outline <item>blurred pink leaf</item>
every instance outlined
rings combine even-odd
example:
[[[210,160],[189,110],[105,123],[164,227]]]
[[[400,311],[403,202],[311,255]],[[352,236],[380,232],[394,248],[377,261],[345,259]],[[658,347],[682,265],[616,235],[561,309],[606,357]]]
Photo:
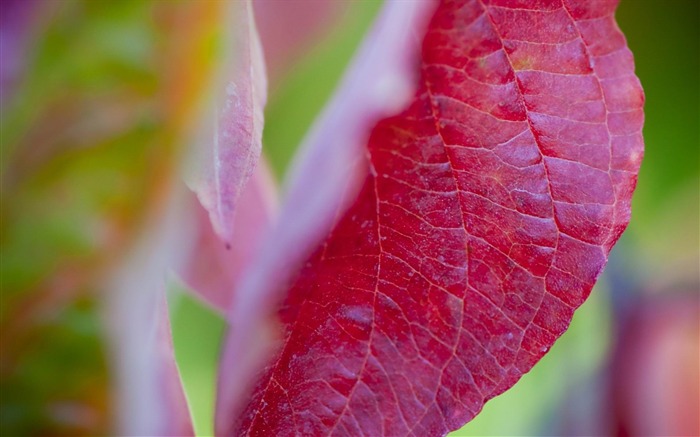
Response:
[[[193,427],[174,355],[167,303],[165,295],[167,275],[171,267],[182,262],[184,240],[181,235],[186,215],[183,210],[187,205],[183,201],[185,186],[175,185],[166,208],[160,218],[144,228],[143,238],[139,239],[121,265],[115,272],[106,296],[109,326],[117,378],[118,424],[120,433],[125,435],[182,436],[194,435]]]
[[[223,99],[216,98],[217,107],[213,116],[214,121],[212,138],[207,140],[205,144],[196,144],[195,165],[190,184],[204,207],[209,213],[215,233],[228,244],[232,244],[235,213],[241,194],[253,172],[261,153],[264,115],[263,111],[267,96],[267,83],[264,61],[250,0],[229,2],[232,18],[228,26],[231,32],[226,38],[232,45],[224,56],[230,56],[230,65],[224,65],[227,85],[216,92],[224,95]]]
[[[155,317],[157,330],[154,347],[156,354],[155,360],[159,369],[157,377],[162,395],[161,403],[167,415],[165,425],[162,429],[161,435],[170,436],[191,436],[195,435],[189,407],[184,392],[181,379],[174,352],[167,300],[164,291],[160,297]]]
[[[116,312],[112,314],[112,334],[115,339],[117,371],[117,386],[119,411],[120,415],[118,427],[119,431],[125,435],[178,436],[195,436],[188,405],[175,359],[164,284],[161,283],[156,289],[114,290],[121,295],[113,297],[110,303]],[[120,309],[128,313],[128,318]],[[126,299],[119,303],[120,297]]]
[[[269,231],[276,206],[276,189],[265,160],[261,159],[252,176],[244,188],[239,200],[231,232],[232,238],[231,244],[224,243],[214,232],[207,211],[194,199],[189,203],[195,211],[195,241],[179,272],[182,280],[214,308],[222,314],[227,314],[230,309],[236,285],[249,265],[263,235]]]

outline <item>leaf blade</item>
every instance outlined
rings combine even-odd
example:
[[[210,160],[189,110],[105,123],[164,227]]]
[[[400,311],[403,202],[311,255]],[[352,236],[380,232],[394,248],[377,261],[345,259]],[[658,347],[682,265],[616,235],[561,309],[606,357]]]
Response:
[[[180,267],[178,273],[181,279],[203,300],[220,314],[227,314],[230,310],[238,282],[251,263],[252,255],[256,253],[261,240],[271,227],[277,203],[277,193],[266,161],[261,159],[241,194],[234,219],[233,236],[235,240],[233,244],[225,244],[213,228],[208,212],[194,199],[188,204],[195,211],[193,219],[196,232],[195,241],[188,250],[187,258]]]
[[[234,33],[227,38],[234,43],[230,49],[233,55],[223,70],[227,72],[226,85],[219,90],[225,93],[225,97],[216,99],[217,106],[213,115],[214,123],[211,138],[207,138],[208,145],[195,150],[195,164],[188,178],[188,183],[196,193],[203,207],[208,210],[211,222],[217,235],[228,244],[232,243],[236,209],[239,199],[254,171],[262,151],[263,110],[267,99],[267,80],[263,55],[250,0],[230,3],[232,17],[230,27]]]
[[[368,174],[358,198],[297,275],[279,314],[285,330],[282,347],[259,381],[253,398],[233,431],[256,435],[271,431],[325,434],[441,435],[458,428],[478,414],[484,402],[509,388],[542,357],[567,327],[575,309],[584,301],[607,260],[607,254],[629,221],[629,205],[642,153],[641,129],[643,96],[628,49],[613,17],[616,2],[484,2],[478,0],[441,3],[423,45],[422,83],[412,105],[399,116],[381,121],[370,136],[366,166]]]

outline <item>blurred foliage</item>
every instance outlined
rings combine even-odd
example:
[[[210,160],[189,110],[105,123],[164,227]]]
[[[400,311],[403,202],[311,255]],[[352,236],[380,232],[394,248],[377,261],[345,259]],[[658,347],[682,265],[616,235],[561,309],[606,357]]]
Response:
[[[3,377],[0,381],[0,391],[2,395],[2,407],[0,411],[0,435],[7,436],[93,435],[106,433],[111,419],[110,399],[107,389],[108,378],[107,365],[104,355],[101,323],[97,316],[96,303],[93,299],[81,298],[55,311],[47,311],[23,339],[25,343],[11,366],[15,369],[9,377],[3,368]],[[3,367],[8,365],[4,358]]]
[[[1,149],[2,193],[0,252],[1,259],[0,364],[2,435],[105,435],[111,427],[111,392],[107,377],[104,338],[99,321],[97,294],[105,276],[137,238],[143,225],[161,214],[177,173],[184,138],[189,137],[202,96],[219,55],[215,52],[219,3],[107,2],[71,0],[58,2],[38,2],[26,30],[31,42],[27,50],[17,54],[24,65],[23,74],[11,89],[3,88]]]

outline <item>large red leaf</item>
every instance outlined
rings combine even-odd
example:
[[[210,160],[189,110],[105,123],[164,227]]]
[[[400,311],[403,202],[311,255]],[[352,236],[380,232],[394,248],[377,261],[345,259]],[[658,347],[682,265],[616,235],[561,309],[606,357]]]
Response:
[[[585,300],[607,259],[608,252],[628,223],[630,200],[642,154],[643,93],[633,70],[632,56],[613,18],[616,1],[456,0],[441,3],[424,41],[419,89],[410,107],[398,116],[380,122],[373,131],[367,149],[368,175],[357,199],[294,278],[280,313],[285,330],[283,345],[258,382],[251,402],[228,431],[233,434],[276,435],[440,435],[460,427],[480,411],[484,402],[509,388],[544,355],[567,327],[575,309]]]

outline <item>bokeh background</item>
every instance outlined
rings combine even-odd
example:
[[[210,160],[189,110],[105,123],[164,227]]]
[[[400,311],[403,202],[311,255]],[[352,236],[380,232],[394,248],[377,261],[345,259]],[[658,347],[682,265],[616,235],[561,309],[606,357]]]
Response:
[[[179,162],[196,126],[207,85],[223,48],[217,2],[66,0],[3,1],[0,35],[2,99],[0,167],[2,171],[0,352],[0,435],[105,435],[113,424],[109,351],[106,345],[100,282],[141,235],[143,224],[162,215],[168,186],[177,183]],[[454,436],[602,435],[700,435],[700,3],[696,0],[622,0],[616,17],[636,58],[637,71],[646,93],[645,156],[634,201],[631,226],[615,248],[602,280],[575,316],[570,329],[543,360],[511,390],[488,403],[480,415]],[[266,112],[264,152],[278,181],[283,181],[286,170],[303,136],[330,95],[382,3],[374,0],[258,0],[255,5],[270,73],[270,96]],[[211,435],[216,364],[225,322],[173,280],[169,288],[175,350],[199,436]]]

